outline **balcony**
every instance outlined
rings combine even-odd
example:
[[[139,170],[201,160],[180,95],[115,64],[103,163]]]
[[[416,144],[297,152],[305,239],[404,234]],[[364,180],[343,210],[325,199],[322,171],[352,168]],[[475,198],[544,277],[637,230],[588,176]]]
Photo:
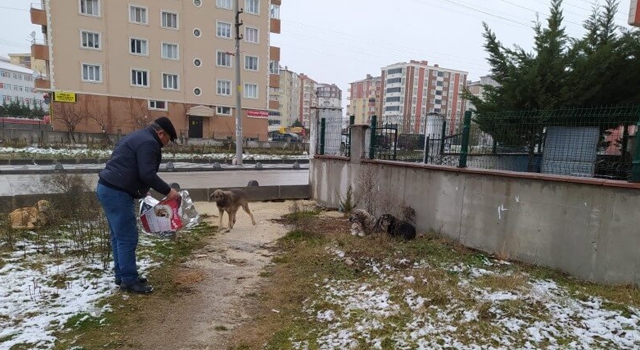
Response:
[[[272,18],[270,20],[270,32],[276,34],[280,34],[281,32],[281,21],[280,19]]]
[[[35,79],[34,84],[34,88],[37,90],[50,90],[51,88],[51,83],[49,79],[45,77],[39,77]]]
[[[46,11],[42,9],[31,7],[30,11],[31,23],[36,25],[47,26],[47,22]]]
[[[275,61],[280,61],[280,47],[270,46],[269,51],[270,49],[270,60]]]
[[[269,87],[274,88],[279,88],[280,86],[280,79],[279,75],[274,74],[270,74],[269,77]]]
[[[275,100],[270,100],[269,103],[269,109],[272,110],[279,110],[280,106],[279,101]]]
[[[49,48],[47,45],[39,44],[32,44],[31,47],[31,55],[36,59],[48,61],[49,59]]]

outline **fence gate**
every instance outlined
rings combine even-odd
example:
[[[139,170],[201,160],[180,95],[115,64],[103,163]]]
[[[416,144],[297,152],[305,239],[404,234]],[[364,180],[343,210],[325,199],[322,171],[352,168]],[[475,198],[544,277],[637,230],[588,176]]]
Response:
[[[369,153],[369,159],[396,160],[397,156],[398,126],[394,124],[389,124],[378,127],[377,125],[377,119],[375,115],[372,119],[371,131],[370,135],[371,139],[369,145],[370,148]]]

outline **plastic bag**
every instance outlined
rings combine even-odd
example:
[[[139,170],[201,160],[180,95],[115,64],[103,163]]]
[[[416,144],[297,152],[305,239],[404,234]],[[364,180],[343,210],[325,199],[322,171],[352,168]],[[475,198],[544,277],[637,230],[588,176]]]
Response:
[[[148,195],[140,201],[139,216],[139,222],[143,232],[147,234],[161,238],[173,238],[178,231],[190,228],[196,225],[200,222],[200,217],[194,206],[187,190],[179,190],[180,198],[162,203],[153,197]]]

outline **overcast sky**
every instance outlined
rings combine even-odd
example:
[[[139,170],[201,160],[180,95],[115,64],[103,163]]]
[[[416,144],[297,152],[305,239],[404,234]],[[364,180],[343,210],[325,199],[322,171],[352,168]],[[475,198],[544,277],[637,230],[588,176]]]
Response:
[[[482,22],[487,22],[496,33],[500,41],[509,46],[516,44],[528,49],[532,46],[532,23],[538,14],[543,21],[548,16],[549,0],[298,0],[283,0],[281,9],[282,33],[271,35],[272,45],[281,47],[281,65],[299,73],[305,73],[319,82],[337,84],[343,91],[343,103],[346,107],[348,83],[365,78],[366,74],[380,75],[380,67],[413,59],[428,61],[431,65],[438,64],[442,67],[467,71],[472,81],[489,72],[483,47]],[[31,3],[38,0],[0,0],[0,54],[29,51],[30,33],[35,30],[41,40],[38,27],[31,25],[28,9]],[[575,37],[584,35],[582,24],[591,12],[593,0],[564,0],[565,27],[569,35]],[[626,26],[631,0],[621,0],[617,17],[619,26]]]

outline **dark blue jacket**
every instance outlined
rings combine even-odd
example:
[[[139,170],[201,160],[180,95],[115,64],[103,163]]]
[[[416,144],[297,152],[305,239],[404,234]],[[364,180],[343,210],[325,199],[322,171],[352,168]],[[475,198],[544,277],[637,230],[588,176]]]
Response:
[[[124,191],[130,194],[135,198],[143,198],[151,188],[164,195],[170,193],[170,186],[157,175],[162,157],[161,151],[162,143],[157,134],[150,126],[141,130],[135,131],[122,138],[116,145],[110,159],[103,170],[99,174],[99,182],[106,186]]]

